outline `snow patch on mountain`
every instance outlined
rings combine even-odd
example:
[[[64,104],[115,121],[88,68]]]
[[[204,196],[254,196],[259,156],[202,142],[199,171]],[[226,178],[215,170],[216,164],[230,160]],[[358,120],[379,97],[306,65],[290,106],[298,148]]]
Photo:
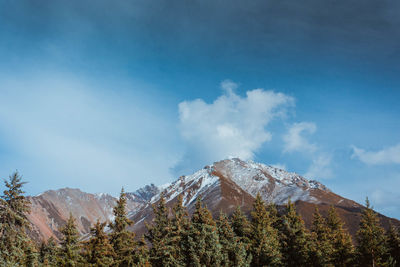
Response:
[[[191,175],[186,176],[182,176],[177,180],[171,183],[158,188],[160,193],[154,195],[148,202],[153,203],[158,201],[163,194],[166,202],[169,202],[181,194],[183,198],[183,204],[187,206],[194,202],[198,196],[203,196],[214,188],[220,185],[221,176],[232,181],[245,191],[254,197],[260,193],[264,200],[268,202],[273,202],[277,204],[282,204],[287,202],[289,198],[293,201],[301,200],[313,203],[319,203],[318,199],[310,195],[310,190],[314,190],[318,189],[330,192],[325,186],[316,181],[309,180],[293,172],[289,172],[279,168],[249,161],[243,161],[236,158],[216,162],[212,165],[207,166]]]
[[[133,192],[130,192],[126,193],[126,195],[128,199],[136,202],[145,203],[149,202],[152,198],[160,192],[160,187],[155,186],[154,184],[149,184],[151,185],[147,185]]]
[[[323,190],[329,192],[329,190],[323,185],[316,181],[310,181],[294,172],[290,172],[274,167],[251,161],[243,161],[237,158],[217,162],[212,165],[212,168],[217,172],[233,181],[244,190],[255,197],[259,192],[264,200],[269,202],[273,202],[277,204],[282,204],[287,202],[289,198],[293,201],[301,200],[313,203],[319,202],[316,198],[310,195],[310,190],[317,189]]]
[[[186,206],[192,203],[198,197],[206,193],[206,191],[213,187],[219,183],[219,177],[212,175],[212,169],[208,167],[198,171],[191,175],[187,176],[182,176],[177,180],[166,187],[159,194],[154,196],[150,201],[152,203],[157,202],[163,194],[166,202],[172,200],[181,194],[182,194],[183,198],[183,204]]]

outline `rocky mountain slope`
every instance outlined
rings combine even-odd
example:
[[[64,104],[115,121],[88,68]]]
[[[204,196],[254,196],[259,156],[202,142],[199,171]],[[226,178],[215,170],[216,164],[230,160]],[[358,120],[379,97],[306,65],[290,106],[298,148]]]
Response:
[[[282,206],[290,199],[295,203],[306,224],[310,224],[315,207],[319,207],[322,213],[326,212],[331,205],[335,206],[347,224],[350,232],[354,235],[358,226],[362,205],[333,193],[322,184],[316,181],[308,180],[300,175],[267,165],[236,159],[230,159],[217,162],[189,176],[183,176],[154,196],[148,204],[143,206],[137,211],[131,212],[131,217],[136,223],[133,228],[139,234],[145,231],[144,222],[152,220],[152,209],[151,204],[157,202],[162,193],[165,197],[167,206],[172,206],[176,201],[179,195],[183,195],[183,203],[188,208],[189,213],[193,212],[196,198],[200,196],[205,204],[210,209],[215,217],[221,210],[229,214],[239,205],[243,211],[248,213],[251,209],[255,196],[259,193],[266,202],[272,202]],[[384,225],[388,224],[388,220],[384,218]]]
[[[153,219],[152,204],[159,202],[161,194],[165,197],[167,206],[172,206],[176,201],[179,195],[183,196],[184,204],[191,214],[196,200],[199,196],[215,216],[222,210],[229,214],[239,205],[247,214],[251,209],[255,196],[259,193],[266,202],[273,202],[281,206],[290,198],[296,205],[299,212],[303,217],[307,225],[310,224],[315,207],[319,207],[321,213],[325,214],[330,206],[334,205],[345,222],[351,234],[355,234],[358,227],[362,205],[333,193],[321,183],[309,180],[297,174],[266,165],[238,159],[228,159],[207,166],[193,174],[188,176],[182,176],[171,184],[161,187],[150,185],[128,194],[128,202],[127,206],[130,218],[136,222],[133,228],[139,235],[145,231],[144,222],[149,222]],[[90,225],[98,219],[102,221],[112,220],[112,208],[115,204],[116,199],[110,195],[104,194],[95,195],[82,192],[77,189],[63,189],[55,191],[47,191],[38,196],[31,197],[32,211],[29,217],[34,226],[34,233],[39,239],[47,238],[53,234],[58,237],[57,228],[63,225],[71,212],[77,219],[79,229],[83,235],[88,233]],[[397,225],[397,220],[381,216],[382,224],[386,227],[391,219]]]
[[[78,228],[82,235],[88,234],[91,226],[99,219],[101,221],[110,221],[114,218],[112,211],[117,199],[109,194],[92,194],[83,192],[78,189],[65,188],[58,190],[50,190],[33,197],[29,197],[31,204],[31,212],[27,217],[33,224],[32,234],[36,240],[46,239],[52,236],[59,237],[58,229],[66,223],[70,212],[76,218]],[[127,193],[127,208],[129,212],[136,210],[148,202],[151,197],[159,192],[158,188],[152,184],[131,193]]]

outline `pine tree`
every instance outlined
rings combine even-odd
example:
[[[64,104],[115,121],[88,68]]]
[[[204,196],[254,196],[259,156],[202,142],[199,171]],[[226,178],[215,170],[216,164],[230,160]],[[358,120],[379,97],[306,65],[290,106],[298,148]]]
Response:
[[[134,261],[136,264],[136,266],[145,267],[150,267],[149,251],[144,236],[142,236],[137,245],[134,256]]]
[[[89,266],[104,267],[113,265],[113,261],[114,253],[113,248],[110,243],[107,235],[104,231],[104,227],[106,226],[106,223],[102,223],[98,220],[94,226],[90,230],[91,237],[89,241],[85,245],[84,250],[85,248],[84,256],[86,264]]]
[[[354,254],[354,249],[351,237],[349,233],[344,229],[344,225],[337,213],[335,208],[333,206],[329,209],[328,216],[326,221],[329,231],[329,239],[332,245],[333,249],[331,256],[331,263],[335,266],[342,267],[349,266],[353,266]]]
[[[395,266],[400,266],[400,238],[399,229],[396,229],[391,223],[386,235],[387,237],[387,245],[390,256],[393,259]]]
[[[57,266],[57,245],[55,239],[51,237],[45,242],[43,241],[40,247],[39,254],[39,260],[43,267],[46,267]]]
[[[185,261],[186,253],[186,248],[185,244],[187,244],[188,234],[189,227],[190,223],[186,209],[183,205],[183,198],[181,194],[173,208],[173,212],[171,222],[170,241],[174,251],[175,258],[179,265],[184,265]]]
[[[282,257],[280,251],[280,246],[278,236],[278,231],[272,227],[272,221],[268,213],[264,202],[259,194],[257,194],[255,201],[253,205],[253,210],[251,213],[251,228],[250,237],[251,245],[250,249],[252,256],[252,265],[255,266],[276,266],[280,265]]]
[[[150,261],[153,266],[180,266],[179,258],[177,258],[177,251],[173,244],[171,237],[172,233],[171,221],[168,217],[168,210],[166,206],[164,198],[162,194],[157,205],[153,205],[154,217],[155,215],[154,221],[152,225],[147,225],[148,233],[146,237],[152,245],[150,252]]]
[[[36,256],[36,251],[31,241],[26,232],[30,227],[30,224],[25,215],[30,212],[30,202],[24,197],[22,188],[25,182],[22,182],[22,178],[18,172],[14,172],[9,178],[9,180],[4,180],[6,189],[0,199],[0,257],[5,265],[9,266],[18,265],[30,265]]]
[[[245,248],[247,258],[252,259],[252,256],[250,250],[250,231],[251,231],[250,227],[250,223],[247,218],[242,212],[240,206],[237,206],[230,219],[231,225],[233,231]]]
[[[79,239],[79,233],[76,226],[75,219],[70,212],[69,220],[68,218],[66,225],[60,229],[60,233],[62,234],[61,243],[60,253],[59,258],[59,265],[66,267],[73,267],[80,266],[82,262],[82,259],[80,254],[81,250]]]
[[[114,217],[114,221],[108,225],[112,232],[111,232],[110,236],[110,242],[113,248],[115,254],[114,261],[114,266],[132,266],[134,263],[134,259],[135,242],[134,240],[135,234],[126,228],[134,224],[127,216],[126,207],[126,194],[122,188],[119,199],[117,200],[117,204],[113,210]]]
[[[279,225],[281,236],[281,243],[283,259],[283,265],[291,267],[292,266],[305,266],[307,265],[309,250],[309,235],[306,230],[304,222],[301,218],[297,213],[293,203],[289,200],[286,207],[286,213],[283,217],[282,215]]]
[[[28,267],[34,267],[38,266],[39,262],[39,253],[36,247],[36,245],[31,239],[29,242],[28,240],[27,248],[25,252],[25,266]]]
[[[360,223],[360,227],[357,233],[358,246],[357,247],[357,261],[360,266],[380,266],[385,265],[386,261],[387,254],[387,250],[385,246],[385,240],[384,229],[380,225],[379,219],[376,214],[371,207],[368,198],[366,200],[366,207],[362,213],[362,217]]]
[[[266,205],[266,211],[268,212],[271,223],[272,226],[276,229],[278,229],[279,222],[280,220],[280,216],[278,212],[277,206],[275,203],[271,202]]]
[[[246,250],[249,250],[250,242],[249,238],[250,232],[250,224],[247,218],[242,212],[240,206],[237,206],[230,219],[231,223],[232,229],[236,236],[239,237],[241,242],[246,246]]]
[[[220,266],[222,258],[221,251],[221,247],[219,240],[216,224],[212,217],[210,212],[207,208],[202,206],[201,198],[198,198],[195,206],[195,210],[192,217],[190,228],[188,233],[187,250],[188,251],[187,266]]]
[[[250,266],[251,258],[247,256],[246,248],[244,244],[240,240],[240,238],[236,236],[230,224],[228,219],[225,214],[221,212],[219,218],[217,221],[217,225],[220,243],[221,245],[221,251],[222,257],[221,266],[240,266],[244,267]]]
[[[325,220],[319,212],[318,208],[316,208],[313,217],[311,239],[310,246],[311,246],[309,254],[309,263],[313,266],[327,266],[331,263],[332,259],[333,250],[333,246],[330,239],[330,231]]]

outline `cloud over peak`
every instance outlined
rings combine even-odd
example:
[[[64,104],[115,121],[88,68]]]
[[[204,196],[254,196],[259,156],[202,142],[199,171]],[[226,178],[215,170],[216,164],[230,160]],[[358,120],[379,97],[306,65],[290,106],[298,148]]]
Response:
[[[211,103],[207,103],[202,99],[180,102],[179,107],[180,131],[186,143],[188,151],[201,157],[201,162],[209,162],[229,157],[239,157],[243,159],[252,159],[256,151],[260,148],[262,144],[271,140],[272,135],[266,128],[270,121],[275,118],[284,116],[288,107],[294,104],[294,99],[282,93],[260,89],[248,90],[243,98],[234,91],[238,87],[236,83],[227,80],[221,83],[221,87],[224,93]]]

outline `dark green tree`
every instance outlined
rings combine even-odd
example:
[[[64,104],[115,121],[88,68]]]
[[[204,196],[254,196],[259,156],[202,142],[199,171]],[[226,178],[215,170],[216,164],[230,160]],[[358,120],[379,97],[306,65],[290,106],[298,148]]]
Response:
[[[230,219],[231,223],[232,229],[236,236],[240,238],[240,241],[246,245],[246,249],[249,249],[250,239],[249,241],[250,229],[250,224],[247,218],[242,212],[240,206],[237,206]]]
[[[278,229],[279,221],[280,220],[276,204],[271,202],[272,203],[268,203],[266,207],[266,211],[268,212],[271,223],[272,226],[276,229]]]
[[[151,265],[150,266],[149,252],[147,244],[144,236],[142,236],[137,245],[135,252],[134,261],[136,264],[136,266],[145,267],[150,267]]]
[[[333,249],[333,245],[330,238],[330,231],[325,220],[319,212],[318,208],[316,208],[313,217],[311,232],[311,237],[309,257],[309,262],[311,266],[327,266],[331,263],[332,259]]]
[[[186,264],[189,266],[220,266],[222,260],[221,249],[221,245],[219,241],[218,231],[215,222],[212,217],[210,212],[207,208],[202,206],[202,202],[199,197],[195,205],[195,210],[192,217],[190,228],[188,233],[187,250],[188,251]]]
[[[104,231],[104,227],[105,227],[107,223],[102,223],[98,220],[94,226],[90,230],[91,237],[88,242],[85,243],[84,250],[85,248],[84,254],[85,262],[87,266],[100,267],[112,266],[113,262],[113,259],[115,256],[112,245],[110,244],[109,239],[107,235]]]
[[[41,244],[39,252],[39,260],[43,267],[46,267],[57,266],[58,259],[57,258],[57,252],[58,250],[56,242],[54,238],[50,237],[45,243],[44,240]]]
[[[357,233],[357,239],[358,243],[357,250],[357,261],[360,266],[383,266],[386,264],[387,256],[387,252],[385,240],[385,233],[383,228],[381,227],[379,219],[374,211],[371,207],[368,198],[366,200],[366,207],[363,211],[359,229]]]
[[[266,209],[265,203],[261,198],[260,194],[257,194],[255,201],[253,205],[253,210],[251,213],[251,224],[250,239],[251,245],[250,249],[252,257],[252,266],[280,266],[282,257],[280,250],[280,245],[278,235],[278,231],[272,225],[272,221]]]
[[[227,217],[224,213],[221,212],[219,218],[216,223],[217,223],[219,238],[221,246],[221,253],[222,255],[221,266],[250,266],[251,260],[251,256],[247,256],[246,248],[245,245],[241,242],[240,238],[235,235]]]
[[[391,224],[390,223],[390,227],[386,234],[387,238],[387,245],[390,256],[393,260],[395,266],[400,266],[400,238],[399,229],[397,229]]]
[[[69,220],[68,218],[66,225],[59,230],[62,235],[60,244],[61,246],[58,260],[60,266],[69,267],[73,267],[80,266],[82,262],[82,258],[80,254],[81,248],[79,238],[79,233],[76,224],[75,219],[70,212]]]
[[[245,248],[246,254],[248,259],[252,260],[252,256],[250,252],[250,231],[251,231],[250,227],[250,223],[247,218],[243,213],[241,210],[240,206],[237,206],[230,218],[230,221],[232,229],[238,239],[243,245]]]
[[[38,266],[39,260],[39,254],[37,250],[36,245],[32,240],[29,240],[27,245],[26,246],[27,248],[24,254],[25,260],[25,266],[28,267],[34,267]]]
[[[0,258],[4,265],[8,266],[23,265],[31,265],[37,253],[35,249],[34,245],[26,233],[30,229],[30,224],[25,215],[30,212],[30,202],[25,197],[22,188],[25,182],[22,182],[22,178],[17,171],[8,177],[10,178],[4,181],[6,189],[0,199]]]
[[[283,259],[283,266],[306,266],[308,261],[309,249],[309,235],[305,227],[304,222],[301,217],[297,213],[294,204],[289,200],[286,206],[286,212],[284,216],[282,216],[279,225],[281,236],[281,243]]]
[[[173,247],[174,251],[174,256],[176,260],[179,265],[184,265],[186,256],[186,246],[188,238],[188,233],[190,222],[186,208],[183,205],[183,198],[181,194],[177,200],[177,201],[172,210],[172,215],[170,231],[170,242],[172,242],[171,246]]]
[[[133,225],[133,221],[127,218],[126,203],[126,194],[122,188],[119,199],[118,198],[117,203],[113,210],[114,217],[114,221],[109,224],[109,228],[111,229],[110,242],[113,248],[115,254],[113,266],[131,266],[134,264],[134,260],[135,240],[134,241],[135,234],[127,229],[128,227]]]
[[[168,216],[168,210],[165,203],[165,199],[162,194],[160,198],[157,205],[153,205],[154,219],[153,223],[151,225],[147,225],[148,233],[145,237],[151,242],[150,257],[150,263],[154,266],[180,266],[179,257],[177,257],[178,253],[178,248],[175,247],[172,239],[173,235],[172,230],[171,221]]]
[[[329,239],[333,247],[333,251],[331,255],[331,264],[339,267],[352,266],[354,259],[354,248],[350,234],[344,229],[344,225],[342,221],[338,215],[335,208],[332,205],[329,210],[328,215],[326,222],[329,230]]]

